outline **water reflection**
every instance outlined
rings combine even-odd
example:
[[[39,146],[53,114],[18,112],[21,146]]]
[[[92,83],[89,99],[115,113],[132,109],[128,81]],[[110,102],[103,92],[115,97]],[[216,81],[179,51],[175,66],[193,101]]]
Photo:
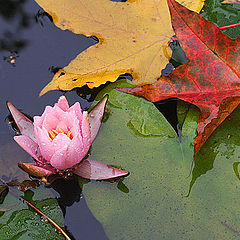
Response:
[[[31,24],[31,20],[32,16],[27,13],[24,6],[27,1],[25,0],[1,0],[0,3],[0,17],[5,20],[5,26],[1,29],[0,48],[1,51],[19,52],[21,50],[27,45],[27,40],[22,37],[21,38],[22,33],[22,29],[29,28]],[[11,21],[15,21],[14,27],[9,28],[9,23],[11,26]]]
[[[56,180],[51,184],[51,188],[54,189],[54,194],[56,195],[57,199],[59,205],[62,210],[65,220],[65,226],[68,233],[72,240],[78,239],[81,240],[89,239],[108,240],[108,239],[101,225],[94,217],[90,211],[87,206],[84,198],[82,194],[82,189],[83,185],[90,181],[88,180],[80,179],[80,182],[78,177],[74,176],[70,179],[61,178]]]
[[[65,218],[66,212],[66,207],[68,207],[72,206],[74,202],[79,202],[81,197],[81,194],[82,190],[81,190],[79,185],[78,178],[74,176],[72,179],[67,179],[61,178],[54,181],[51,185],[51,186],[59,195],[59,197],[57,197],[57,200],[62,210],[64,216]]]
[[[237,178],[239,178],[238,167],[239,161],[240,147],[239,134],[240,128],[239,123],[240,119],[239,115],[240,107],[237,107],[234,111],[216,130],[204,145],[200,152],[196,156],[194,166],[192,173],[192,178],[189,187],[189,195],[193,187],[193,186],[201,176],[207,173],[214,168],[216,158],[224,157],[226,164],[230,161],[232,162],[232,174],[236,175]]]

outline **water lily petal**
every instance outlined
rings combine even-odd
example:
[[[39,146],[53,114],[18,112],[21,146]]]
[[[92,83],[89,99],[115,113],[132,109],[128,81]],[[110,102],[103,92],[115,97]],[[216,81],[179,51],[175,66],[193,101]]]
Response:
[[[59,122],[58,123],[56,129],[57,130],[61,129],[62,130],[66,133],[67,133],[69,129],[68,128],[68,127],[64,121],[63,120]]]
[[[68,111],[69,113],[73,113],[74,115],[75,116],[76,116],[81,124],[82,120],[82,112],[81,107],[79,102],[77,102],[72,106],[70,107]]]
[[[53,130],[51,129],[56,129],[57,126],[59,122],[59,119],[56,117],[55,117],[53,113],[49,113],[45,118],[43,121],[42,128],[44,128],[48,131]],[[35,125],[35,122],[34,123]]]
[[[56,151],[67,146],[71,143],[72,144],[70,139],[67,135],[63,133],[60,133],[53,139],[52,144],[53,148],[54,146],[54,151]]]
[[[59,96],[58,103],[54,104],[56,105],[64,111],[67,111],[69,109],[69,105],[67,100],[65,96],[61,96],[60,98]]]
[[[41,155],[39,151],[39,148],[36,142],[33,141],[30,137],[23,135],[18,135],[20,136],[15,136],[14,139],[21,147],[35,159],[38,161],[42,161],[38,158],[42,156]]]
[[[61,119],[63,115],[63,114],[66,112],[61,109],[63,108],[61,108],[57,105],[55,104],[53,108],[52,114],[53,113],[57,118]]]
[[[49,115],[50,111],[51,113],[53,108],[50,106],[46,106],[44,111],[42,115],[40,116],[34,116],[34,126],[38,126],[38,127],[42,128],[42,125],[45,118],[48,113]]]
[[[88,151],[90,146],[88,148],[83,145],[82,138],[80,134],[78,134],[78,135],[74,137],[68,147],[67,152],[66,161],[70,162],[68,163],[67,164],[68,168],[73,166],[81,162],[82,159],[84,158]]]
[[[34,127],[35,134],[37,141],[37,142],[39,145],[40,150],[42,155],[45,160],[49,162],[49,161],[53,155],[55,151],[54,147],[53,146],[49,136],[48,137],[48,133],[46,129],[42,129],[38,127]]]
[[[53,108],[53,109],[52,113],[49,114],[45,117],[50,119],[49,120],[50,122],[52,117],[59,119],[58,120],[58,121],[62,121],[67,125],[69,129],[73,126],[73,122],[76,117],[75,115],[69,114],[69,113],[64,111],[56,105]],[[56,124],[55,129],[57,126]]]
[[[89,121],[88,114],[85,110],[83,113],[82,128],[82,137],[83,147],[83,151],[84,155],[86,155],[90,147],[91,143],[91,132],[90,125]]]
[[[73,136],[75,136],[79,134],[82,135],[82,131],[81,126],[78,119],[75,117],[72,123],[72,127],[70,129],[71,133],[72,131]]]
[[[34,129],[33,122],[17,109],[12,103],[8,101],[7,104],[7,106],[14,119],[15,122],[21,134],[25,135],[31,138],[32,140],[36,142],[35,136],[34,133]]]
[[[87,158],[89,159],[85,159],[79,164],[78,168],[73,171],[75,174],[87,179],[100,180],[112,179],[118,177],[120,177],[128,175],[128,172],[114,167],[109,166],[103,163]]]
[[[50,166],[49,165],[45,166],[39,166],[38,164],[34,163],[24,163],[20,161],[18,164],[19,167],[29,174],[35,177],[45,177],[56,173],[56,170],[54,169]]]
[[[101,125],[102,120],[105,110],[106,105],[108,98],[108,96],[106,96],[90,111],[89,116],[89,120],[91,128],[91,142],[93,142],[96,137]]]
[[[67,150],[68,146],[66,146],[61,149],[60,149],[55,152],[50,160],[50,164],[55,168],[59,170],[66,170],[66,169],[71,167],[71,165],[67,158]]]

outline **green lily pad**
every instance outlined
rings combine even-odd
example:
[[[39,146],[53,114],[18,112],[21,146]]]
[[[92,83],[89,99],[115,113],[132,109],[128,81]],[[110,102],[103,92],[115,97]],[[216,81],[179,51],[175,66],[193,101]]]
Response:
[[[102,224],[110,240],[129,239],[129,240],[164,239],[238,239],[240,234],[239,203],[239,180],[233,169],[233,164],[236,160],[240,148],[233,143],[236,139],[232,140],[231,144],[226,146],[225,142],[229,140],[226,135],[226,129],[232,128],[236,135],[240,128],[225,122],[212,136],[197,156],[197,163],[194,168],[192,177],[190,177],[193,154],[193,146],[199,112],[194,106],[187,107],[182,105],[182,115],[184,115],[183,109],[188,109],[185,113],[182,129],[181,144],[177,137],[155,136],[150,135],[147,137],[133,130],[128,124],[130,115],[134,117],[134,112],[125,112],[127,94],[118,93],[115,89],[108,92],[110,98],[108,108],[111,113],[108,119],[102,126],[92,148],[92,158],[105,163],[117,165],[131,172],[129,176],[124,179],[122,183],[128,191],[121,191],[117,183],[92,181],[84,186],[83,193],[89,207],[94,215]],[[155,111],[154,105],[140,98],[131,96],[131,105],[134,110],[134,103],[138,109],[139,103],[145,113],[139,121],[145,122],[149,128],[154,127],[155,119],[151,120],[148,116],[148,111]],[[159,131],[170,127],[167,122],[162,121]],[[118,106],[114,105],[114,99],[118,96]],[[214,168],[207,168],[214,160]],[[191,190],[189,195],[190,184],[194,179]],[[164,118],[159,112],[157,118]],[[226,137],[222,137],[224,131]],[[230,146],[232,150],[227,151]],[[237,115],[236,110],[233,115]],[[239,121],[239,116],[235,122]]]
[[[147,101],[141,99],[143,98],[137,98],[133,96],[122,93],[113,89],[120,87],[134,87],[136,86],[131,84],[125,80],[121,80],[109,85],[100,92],[95,100],[101,100],[104,95],[109,94],[108,106],[112,107],[109,114],[112,115],[116,113],[111,110],[117,108],[122,110],[122,114],[128,117],[127,125],[135,131],[141,135],[146,136],[161,136],[176,137],[176,134],[172,127],[168,124],[167,120],[159,112],[153,105],[153,104]]]
[[[24,203],[20,202],[18,206],[10,210],[5,212],[0,218],[0,238],[5,240],[9,239],[30,240],[56,240],[65,239],[63,236],[58,234],[50,223],[45,221],[39,214],[36,215],[34,210],[30,208]],[[33,202],[34,206],[36,207],[44,213],[49,217],[56,223],[62,227],[64,226],[64,221],[62,213],[60,208],[55,198],[50,198],[43,200],[38,200]],[[15,197],[9,194],[5,199],[10,205],[10,202],[15,202]]]
[[[188,191],[189,179],[186,177],[189,175],[192,161],[193,151],[193,147],[192,142],[195,135],[195,128],[192,129],[192,135],[184,139],[184,143],[180,144],[178,138],[170,125],[152,103],[140,98],[121,93],[115,90],[110,90],[108,109],[111,113],[108,119],[102,126],[92,148],[92,158],[105,163],[110,164],[119,165],[130,172],[130,175],[122,181],[129,191],[122,191],[117,188],[117,183],[101,182],[94,182],[84,185],[83,192],[88,205],[95,216],[102,224],[107,234],[110,239],[158,239],[162,236],[166,236],[172,232],[171,236],[175,235],[171,229],[178,220],[178,225],[184,228],[186,221],[181,221],[182,215],[176,216],[176,212],[185,210],[184,204],[189,201],[185,196]],[[136,119],[137,124],[134,129],[128,125],[131,117]],[[147,128],[153,132],[147,136],[141,130]],[[155,135],[153,129],[157,129],[159,135]],[[139,127],[143,122],[147,127]],[[145,113],[139,116],[138,111]],[[165,135],[170,132],[172,136]],[[194,123],[196,128],[196,120]]]
[[[223,0],[205,0],[205,3],[201,13],[202,16],[211,21],[216,23],[219,26],[224,26],[236,23],[238,23],[240,18],[240,6],[236,4],[222,4]],[[230,36],[230,37],[235,38],[239,36],[239,31],[240,27],[236,27],[234,28],[227,29],[222,31]]]

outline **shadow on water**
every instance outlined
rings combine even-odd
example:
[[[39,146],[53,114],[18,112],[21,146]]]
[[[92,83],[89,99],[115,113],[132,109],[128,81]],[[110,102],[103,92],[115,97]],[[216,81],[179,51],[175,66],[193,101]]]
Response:
[[[81,186],[80,186],[78,177],[75,176],[71,179],[58,179],[51,184],[51,188],[55,190],[54,192],[55,196],[57,193],[57,200],[59,205],[62,210],[64,216],[65,222],[65,226],[69,235],[73,240],[77,239],[82,240],[89,239],[108,240],[108,239],[101,225],[94,217],[88,208],[85,200],[82,194],[82,188],[85,183],[90,182],[87,180],[81,180]]]
[[[174,129],[178,135],[180,134],[178,126],[177,109],[178,98],[173,98],[154,103],[155,107],[161,112],[171,125]],[[166,76],[170,74],[174,69],[175,68],[187,62],[188,60],[185,53],[181,47],[178,40],[173,40],[169,45],[172,50],[172,54],[171,58],[165,68],[166,69],[162,69],[161,76]]]

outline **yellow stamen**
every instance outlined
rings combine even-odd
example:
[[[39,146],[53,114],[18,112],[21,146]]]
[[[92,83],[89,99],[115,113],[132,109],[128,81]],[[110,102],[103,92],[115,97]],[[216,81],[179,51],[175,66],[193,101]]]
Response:
[[[54,129],[50,130],[52,131],[57,135],[60,133],[56,130]]]
[[[58,131],[54,129],[50,130],[49,130],[48,134],[49,132],[49,136],[51,140],[52,141],[59,133],[63,133],[66,134],[72,141],[73,135],[72,137],[72,132],[70,131],[67,132],[67,135],[60,127]]]
[[[71,131],[68,131],[67,135],[71,140],[73,137]]]
[[[65,133],[60,127],[59,130],[60,133],[64,133],[65,135]]]
[[[52,141],[56,136],[56,134],[52,131],[54,130],[51,130],[48,132],[51,139]]]

